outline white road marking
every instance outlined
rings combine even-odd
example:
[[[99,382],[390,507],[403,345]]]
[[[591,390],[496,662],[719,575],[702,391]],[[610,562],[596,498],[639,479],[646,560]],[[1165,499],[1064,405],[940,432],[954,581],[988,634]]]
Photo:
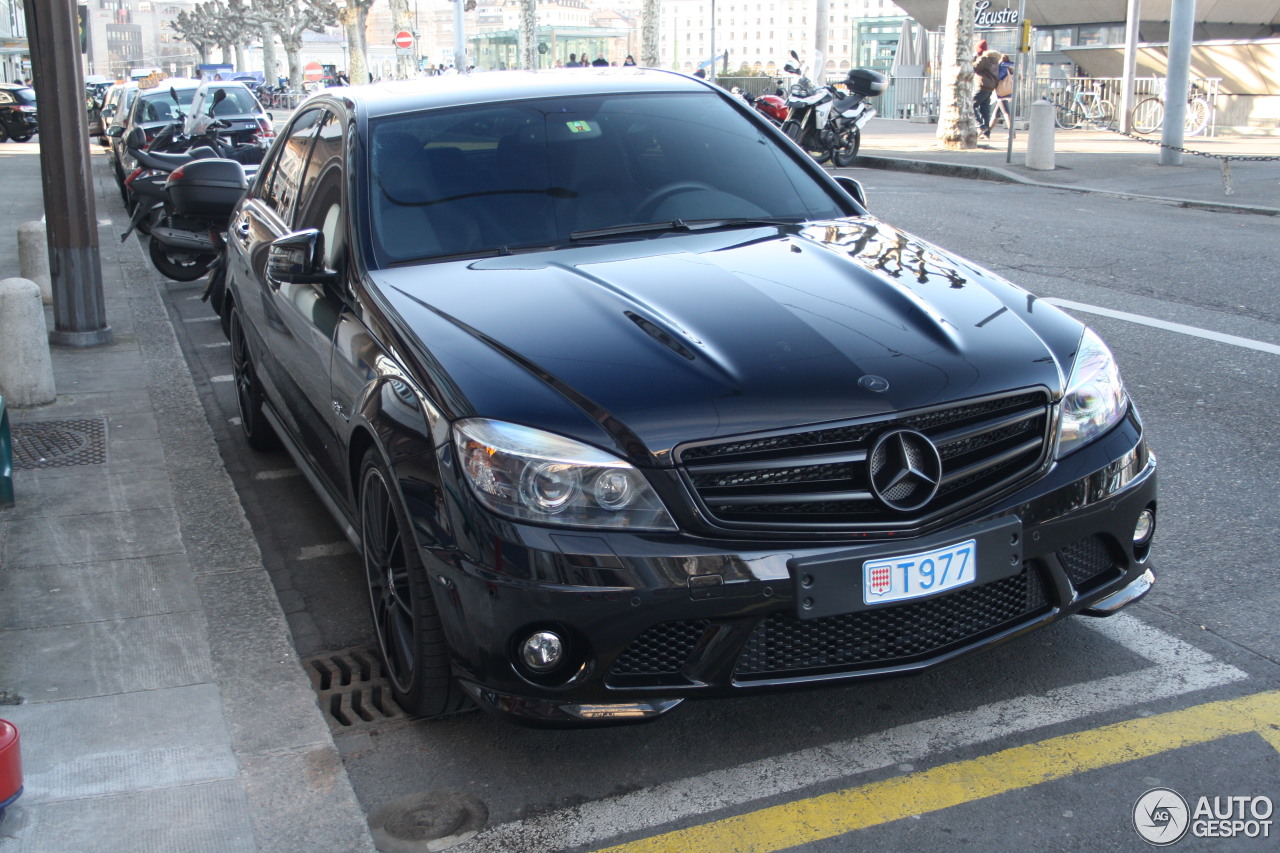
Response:
[[[242,422],[240,417],[236,416],[228,419],[228,423],[234,426],[239,426]]]
[[[214,376],[210,378],[210,382],[231,382],[235,378],[231,375],[220,375],[218,376]]]
[[[346,540],[322,545],[308,546],[301,549],[297,557],[298,560],[308,560],[354,553],[353,547]]]
[[[301,471],[295,467],[288,469],[280,469],[261,471],[254,474],[254,480],[274,480],[287,478],[301,476]]]
[[[904,725],[857,739],[825,745],[659,785],[655,787],[493,827],[455,849],[461,853],[520,851],[524,853],[543,853],[604,842],[627,833],[641,833],[677,821],[865,773],[909,763],[918,766],[929,764],[931,756],[1114,710],[1228,684],[1246,678],[1246,673],[1175,637],[1123,614],[1096,621],[1081,618],[1081,623],[1151,662],[1150,668],[1084,683],[1064,686],[1042,694],[1029,694],[933,719]]]
[[[221,317],[215,316],[191,318],[183,318],[183,322],[191,323],[202,322],[211,322],[220,321]]]
[[[1161,320],[1149,317],[1056,298],[1047,298],[1043,300],[1058,307],[1109,317],[1164,330],[1175,332],[1227,344],[1274,354],[1280,354],[1280,345],[1263,342],[1217,332],[1209,330]]]
[[[224,341],[203,345],[207,348],[211,348],[230,347],[230,341]]]

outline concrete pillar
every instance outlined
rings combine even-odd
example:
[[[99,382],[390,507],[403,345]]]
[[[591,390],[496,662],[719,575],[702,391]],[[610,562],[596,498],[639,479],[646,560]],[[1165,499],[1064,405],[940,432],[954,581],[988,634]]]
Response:
[[[44,221],[29,221],[18,226],[19,276],[32,281],[39,285],[42,303],[52,305],[53,297],[49,263],[47,233]]]
[[[1028,169],[1050,171],[1055,168],[1054,141],[1054,105],[1042,98],[1031,105],[1029,112],[1029,127],[1025,164]]]
[[[41,303],[39,286],[27,279],[10,278],[0,281],[0,393],[13,408],[36,406],[54,402],[56,395],[44,310]]]

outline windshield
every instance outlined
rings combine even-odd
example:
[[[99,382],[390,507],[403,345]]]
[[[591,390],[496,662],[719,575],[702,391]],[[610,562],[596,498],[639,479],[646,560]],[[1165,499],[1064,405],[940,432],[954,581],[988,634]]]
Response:
[[[168,89],[143,96],[142,103],[138,104],[140,122],[165,121],[172,121],[182,107],[181,112],[188,112],[187,108],[192,104],[196,89],[176,89],[177,99],[176,105]]]
[[[214,116],[246,114],[259,112],[260,108],[254,95],[246,89],[239,86],[225,88],[226,98],[212,107]],[[211,89],[206,94],[204,103],[212,105],[217,89]]]
[[[378,266],[449,256],[489,253],[558,245],[586,239],[646,239],[662,229],[621,229],[628,225],[735,220],[793,222],[848,215],[836,199],[762,130],[712,93],[676,93],[574,97],[422,112],[380,118],[370,123],[369,201],[373,250]]]

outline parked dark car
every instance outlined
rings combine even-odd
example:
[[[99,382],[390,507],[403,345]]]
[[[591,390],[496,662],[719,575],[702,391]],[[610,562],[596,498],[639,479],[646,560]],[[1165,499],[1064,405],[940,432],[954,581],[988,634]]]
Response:
[[[11,140],[15,142],[27,142],[39,131],[36,93],[30,86],[11,84],[0,84],[0,142]]]
[[[1155,524],[1156,464],[1111,353],[1091,329],[998,276],[869,215],[856,181],[833,178],[745,104],[718,88],[674,72],[623,70],[486,73],[321,92],[298,107],[230,224],[227,291],[217,301],[228,325],[243,432],[255,449],[282,441],[363,556],[374,624],[397,699],[414,714],[448,714],[469,699],[500,716],[540,725],[602,724],[652,719],[686,699],[831,684],[919,671],[1077,613],[1107,615],[1143,596],[1154,580],[1148,564]]]

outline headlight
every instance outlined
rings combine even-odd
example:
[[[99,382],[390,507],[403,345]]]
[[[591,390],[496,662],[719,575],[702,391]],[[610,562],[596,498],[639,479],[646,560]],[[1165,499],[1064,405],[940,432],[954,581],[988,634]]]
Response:
[[[1115,359],[1109,349],[1091,329],[1086,328],[1081,339],[1062,405],[1058,445],[1058,458],[1063,457],[1104,433],[1124,416],[1127,406],[1127,398]]]
[[[676,530],[676,525],[644,477],[630,464],[601,450],[547,432],[503,422],[484,419],[467,419],[453,424],[455,445],[462,473],[481,502],[496,513],[515,519],[569,526],[663,530]]]

